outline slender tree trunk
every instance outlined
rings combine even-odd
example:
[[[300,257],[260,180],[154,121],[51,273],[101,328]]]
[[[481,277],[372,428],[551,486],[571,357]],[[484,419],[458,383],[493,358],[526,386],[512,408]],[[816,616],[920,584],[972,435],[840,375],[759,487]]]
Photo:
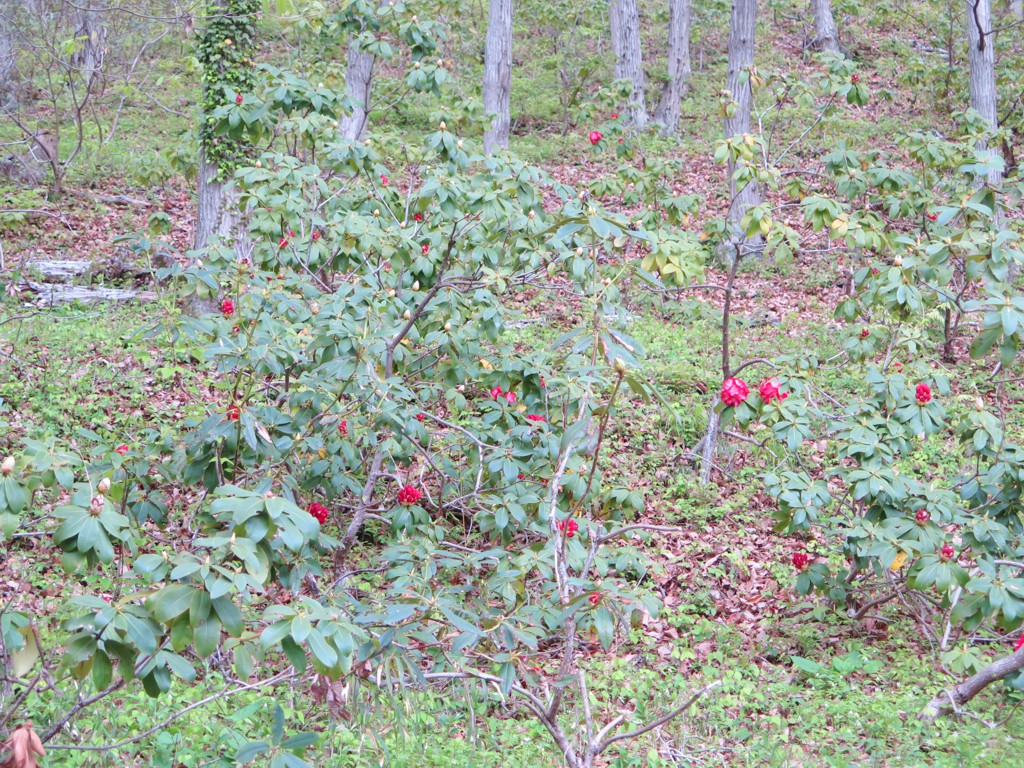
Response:
[[[732,96],[735,108],[731,116],[726,116],[724,130],[726,138],[742,137],[750,132],[753,98],[748,72],[754,61],[757,0],[734,0],[730,25],[727,87]],[[743,256],[759,251],[764,247],[762,237],[746,238],[739,224],[748,209],[761,203],[761,192],[755,182],[739,188],[735,178],[736,165],[730,161],[728,168],[731,204],[728,215],[731,228],[732,242],[724,246],[723,257],[730,264],[738,249]]]
[[[1024,21],[1024,0],[1011,0],[1011,11],[1014,17],[1018,21]]]
[[[13,109],[16,105],[17,88],[15,83],[16,63],[15,57],[16,47],[6,14],[6,9],[0,3],[0,113]]]
[[[490,0],[489,15],[485,44],[483,90],[483,103],[485,115],[493,115],[491,123],[484,135],[484,153],[490,155],[497,149],[507,149],[510,129],[510,94],[512,59],[513,0]]]
[[[992,30],[990,0],[967,0],[967,30],[970,70],[970,107],[982,115],[994,131],[998,127],[996,81],[995,78],[995,36]],[[993,169],[988,173],[988,183],[997,185],[1002,179],[1001,170]],[[995,157],[998,153],[995,148],[990,148],[989,155]],[[977,147],[981,150],[987,149],[986,144],[982,143]]]
[[[940,716],[956,712],[959,707],[967,703],[991,683],[996,682],[1024,668],[1024,647],[1010,655],[997,660],[963,682],[933,698],[919,715],[920,719],[927,721],[933,721]]]
[[[612,47],[616,58],[615,69],[616,80],[627,80],[632,86],[632,92],[626,110],[629,124],[641,129],[649,122],[645,101],[645,86],[640,34],[639,13],[637,0],[609,0],[609,7]]]
[[[838,34],[831,6],[831,0],[811,0],[812,11],[815,27],[815,39],[812,46],[823,52],[842,56]]]
[[[373,54],[361,51],[355,33],[348,46],[348,57],[346,77],[346,87],[348,96],[352,103],[352,112],[339,120],[339,136],[354,141],[360,139],[366,128],[371,103],[374,74],[375,58]]]
[[[691,74],[690,52],[689,48],[691,4],[689,0],[670,0],[670,12],[668,32],[668,78],[653,120],[659,124],[661,134],[666,137],[675,135],[679,132],[680,110],[680,102],[688,91]]]

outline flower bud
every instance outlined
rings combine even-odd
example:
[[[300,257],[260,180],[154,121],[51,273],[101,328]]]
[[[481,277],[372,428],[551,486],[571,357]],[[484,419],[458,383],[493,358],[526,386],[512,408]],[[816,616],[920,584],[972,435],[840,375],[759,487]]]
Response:
[[[380,210],[378,209],[374,209],[373,212],[373,216],[375,217],[379,217],[380,215]]]
[[[258,169],[262,169],[262,165],[261,161],[257,160],[255,163],[255,167]]]
[[[620,374],[624,374],[626,372],[627,368],[625,361],[622,358],[616,357],[613,362],[613,367],[616,372]]]
[[[407,320],[411,319],[411,311],[407,309],[403,314],[403,319]]]
[[[535,211],[531,209],[528,213],[528,218],[532,220],[535,218]]]
[[[104,496],[98,495],[91,499],[89,510],[91,515],[95,517],[101,514],[105,504]]]
[[[323,82],[319,82],[317,87],[319,88],[317,89],[321,89],[324,87],[324,83]]]
[[[319,302],[313,301],[310,306],[310,310],[313,315],[318,315],[321,309]]]
[[[420,62],[416,61],[413,66],[414,66],[414,69],[419,70],[421,67]]]
[[[109,492],[111,486],[111,482],[109,478],[105,477],[98,483],[97,490],[100,495],[104,495]]]
[[[894,265],[898,267],[902,267],[903,263],[902,257],[898,255],[893,260]]]
[[[446,131],[446,122],[442,120],[439,124],[439,130],[443,132],[444,131]]]
[[[372,144],[372,140],[368,137],[364,142],[364,146],[369,148]]]
[[[974,408],[979,412],[984,411],[985,407],[984,400],[979,396],[975,398],[974,404]]]
[[[446,331],[450,331],[451,329],[451,324],[450,322],[446,322],[444,326],[444,330]]]
[[[13,472],[15,467],[15,460],[13,456],[8,456],[0,466],[0,475],[7,476]]]
[[[392,288],[387,291],[387,295],[391,298],[394,298],[396,295],[396,290]]]
[[[457,145],[458,149],[462,149],[464,145],[464,143],[462,139],[458,140]]]
[[[415,291],[419,291],[420,289],[420,284],[418,280],[412,284],[412,290]]]

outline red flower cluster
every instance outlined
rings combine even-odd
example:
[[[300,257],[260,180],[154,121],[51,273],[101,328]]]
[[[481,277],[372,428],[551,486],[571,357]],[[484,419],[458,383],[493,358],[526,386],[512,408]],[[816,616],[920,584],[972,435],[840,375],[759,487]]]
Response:
[[[381,174],[380,179],[382,186],[387,187],[389,184],[389,179],[387,175],[383,174]]]
[[[129,450],[127,445],[122,444],[115,448],[115,452],[122,456],[126,455]]]
[[[505,397],[509,405],[515,404],[517,395],[515,393],[510,391],[505,394]]]
[[[916,399],[919,405],[924,406],[932,399],[932,392],[928,384],[922,382],[917,385],[916,390]]]
[[[611,119],[618,119],[619,115],[619,113],[615,112],[617,113],[611,113]]]
[[[503,393],[503,389],[499,386],[495,386],[490,390],[490,394],[493,400],[497,400]]]
[[[325,525],[329,511],[324,505],[314,502],[308,508],[308,513],[318,521],[320,525]]]
[[[794,567],[799,571],[803,572],[808,569],[810,562],[810,556],[804,552],[797,552],[792,555],[791,561]]]
[[[746,382],[741,379],[730,377],[723,382],[721,393],[721,399],[727,406],[734,407],[739,405],[749,396],[749,388]]]
[[[413,216],[414,221],[418,222],[422,222],[424,217],[422,213],[421,213],[416,212]]]
[[[588,597],[588,601],[589,601],[591,605],[596,606],[600,603],[601,599],[601,594],[598,592],[594,592]]]
[[[237,105],[241,105],[243,102],[243,97],[241,93],[237,94],[235,100]]]
[[[561,521],[557,524],[557,528],[565,534],[567,538],[573,538],[579,527],[577,522],[573,519],[569,519]]]
[[[240,417],[240,407],[237,405],[230,405],[226,412],[226,416],[227,420],[238,421]]]
[[[320,231],[314,231],[312,234],[312,239],[313,241],[317,241],[321,236],[319,232]]]
[[[348,427],[347,420],[342,420],[339,424],[338,428],[339,434],[343,437],[348,436]]]
[[[940,557],[943,561],[947,561],[951,560],[955,557],[956,553],[955,548],[951,544],[947,543],[943,545],[940,551]]]
[[[1024,633],[1022,633],[1015,644],[1014,649],[1015,652],[1021,649],[1024,645]]]
[[[224,299],[221,305],[221,311],[224,317],[229,317],[233,315],[235,310],[234,304],[231,299]]]
[[[601,132],[594,130],[589,135],[589,140],[592,145],[596,145],[602,140],[603,136]]]
[[[421,247],[421,251],[423,255],[425,255],[429,253],[430,247],[428,243],[424,243]]]
[[[870,331],[867,327],[863,327],[860,333],[860,337],[865,340],[870,335]]]
[[[859,82],[859,76],[856,72],[851,75],[851,81],[854,85],[855,84]]]
[[[524,417],[528,420],[535,422],[543,422],[546,420],[543,416],[535,414],[528,414]]]
[[[401,489],[400,489],[397,496],[399,503],[407,506],[417,503],[422,497],[423,493],[410,484],[408,484]]]
[[[769,403],[776,399],[780,401],[784,400],[789,396],[789,392],[780,392],[779,386],[779,382],[777,378],[772,377],[762,381],[759,387],[759,393],[762,399],[765,403]]]
[[[416,415],[416,419],[420,422],[423,422],[425,419],[425,415],[424,413],[420,413]]]
[[[937,220],[938,217],[936,213],[930,213],[925,215],[928,220],[933,222]]]
[[[919,525],[923,525],[927,523],[930,519],[930,514],[927,510],[922,508],[915,513],[915,519]]]
[[[289,242],[289,241],[286,237],[282,237],[279,241],[279,246],[280,248],[284,248],[288,246]]]

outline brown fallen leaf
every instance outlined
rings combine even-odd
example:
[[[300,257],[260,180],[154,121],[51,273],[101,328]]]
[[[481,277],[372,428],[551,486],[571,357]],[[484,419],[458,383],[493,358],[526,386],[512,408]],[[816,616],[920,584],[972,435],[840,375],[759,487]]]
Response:
[[[38,768],[36,755],[45,756],[45,750],[39,737],[32,729],[32,720],[25,723],[14,730],[7,742],[3,744],[3,749],[10,749],[12,753],[11,757],[0,766],[0,768]]]

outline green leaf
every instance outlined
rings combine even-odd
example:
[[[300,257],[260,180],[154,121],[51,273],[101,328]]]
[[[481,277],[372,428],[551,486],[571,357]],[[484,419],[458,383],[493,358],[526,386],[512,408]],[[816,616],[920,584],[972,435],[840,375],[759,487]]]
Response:
[[[265,741],[256,741],[247,743],[240,748],[236,754],[236,762],[244,764],[251,761],[258,756],[268,751],[270,747]]]
[[[595,616],[594,623],[600,640],[603,646],[606,650],[611,647],[614,637],[614,628],[615,624],[613,615],[607,607],[602,605],[598,609]]]

